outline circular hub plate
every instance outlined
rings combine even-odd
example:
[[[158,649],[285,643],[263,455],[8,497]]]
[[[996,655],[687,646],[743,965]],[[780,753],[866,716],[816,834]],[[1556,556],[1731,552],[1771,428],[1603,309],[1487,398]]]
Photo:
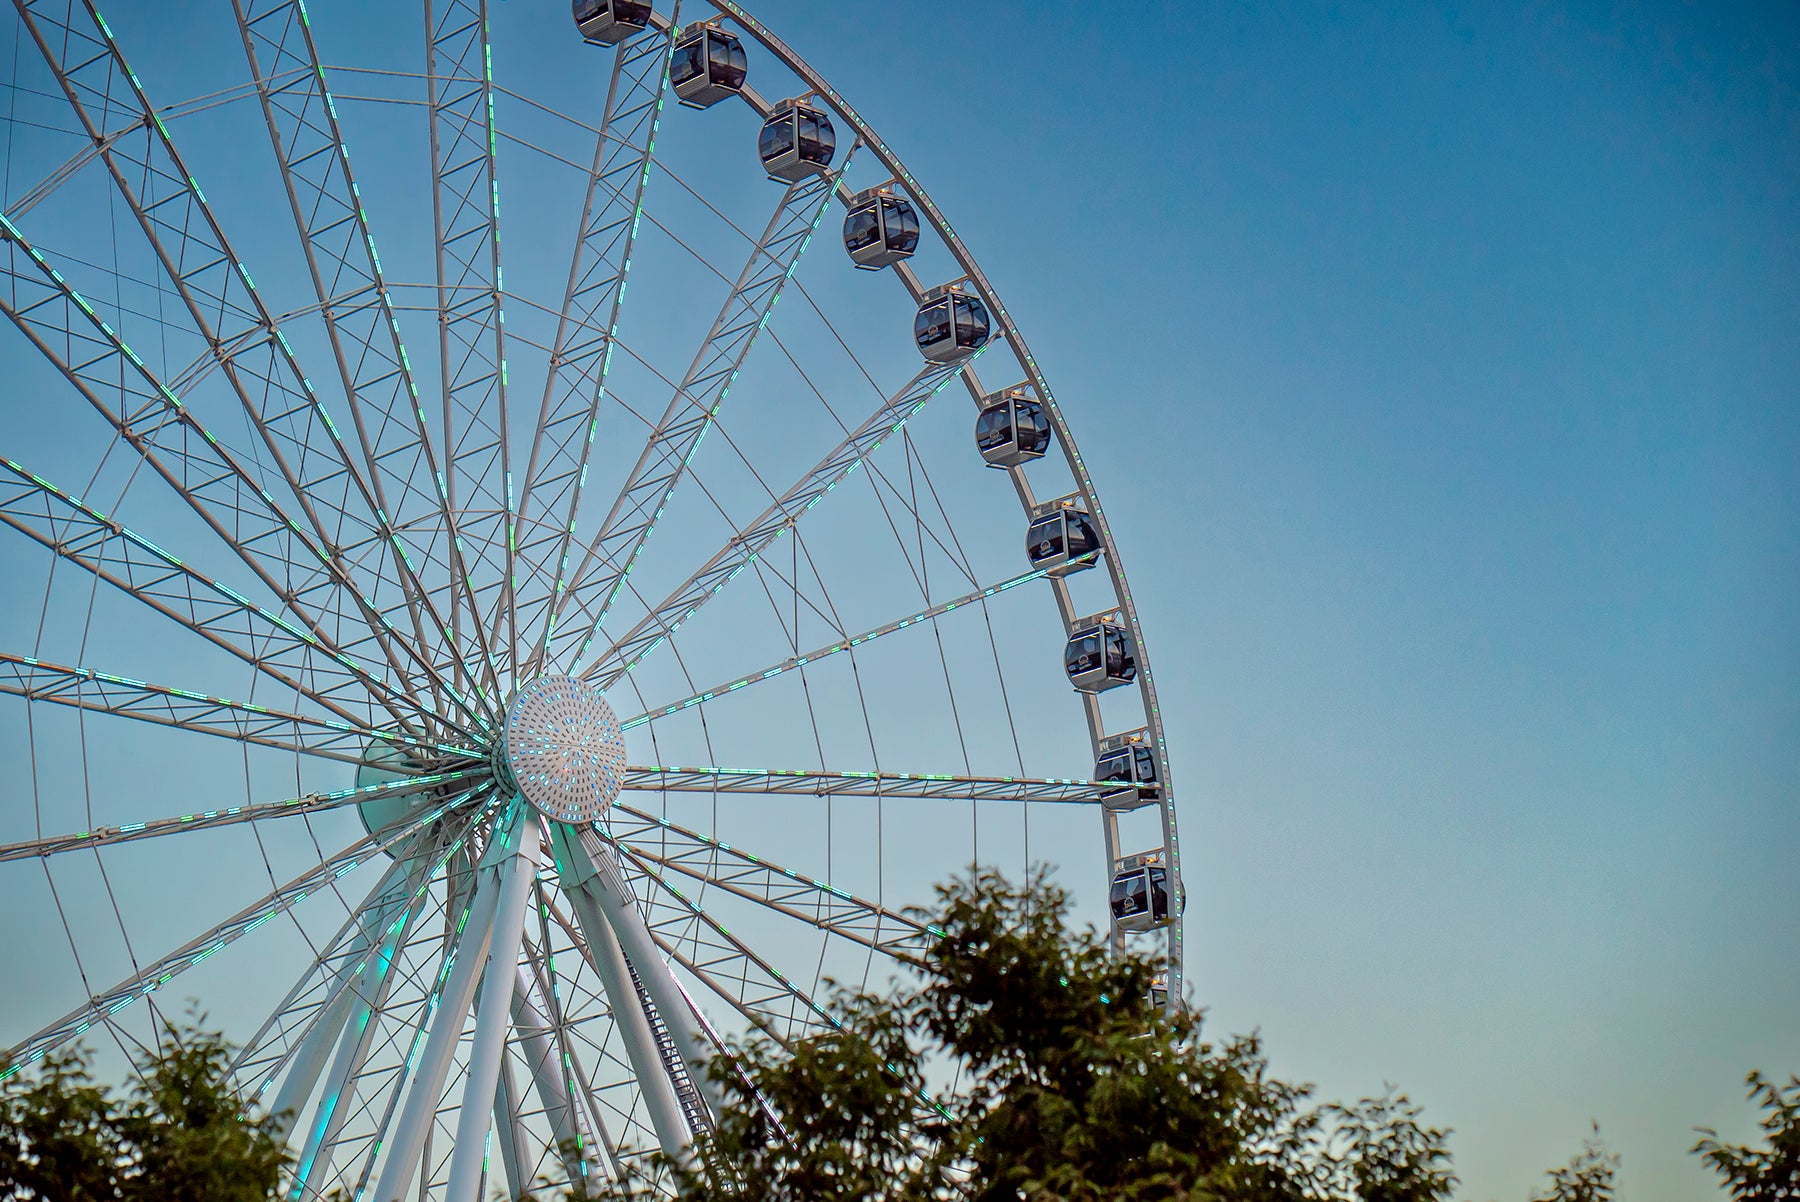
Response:
[[[601,818],[620,792],[625,762],[623,736],[618,717],[600,689],[569,676],[546,676],[530,681],[519,689],[508,707],[502,745],[505,766],[525,798],[544,815],[555,820],[576,823],[592,822]]]

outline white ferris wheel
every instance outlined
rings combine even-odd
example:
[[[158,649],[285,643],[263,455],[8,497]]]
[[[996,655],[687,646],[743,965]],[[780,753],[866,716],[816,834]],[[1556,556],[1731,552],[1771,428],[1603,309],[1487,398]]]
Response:
[[[1109,894],[1113,939],[1163,956],[1168,1005],[1181,1002],[1183,896],[1169,767],[1146,647],[1112,531],[1064,415],[999,294],[923,187],[848,101],[760,21],[729,0],[575,0],[572,24],[557,3],[423,0],[423,7],[218,0],[209,23],[145,4],[103,18],[90,0],[16,0],[3,196],[6,446],[0,448],[0,762],[7,764],[0,901],[10,908],[4,1014],[14,1070],[77,1038],[129,1055],[151,1043],[168,1008],[194,996],[242,1047],[231,1076],[254,1105],[281,1115],[296,1158],[290,1197],[454,1198],[617,1173],[622,1159],[688,1146],[719,1105],[698,1065],[722,1039],[754,1027],[787,1042],[827,1026],[826,983],[877,984],[919,954],[930,934],[906,908],[973,861],[1022,867],[1056,853],[1076,890]]]

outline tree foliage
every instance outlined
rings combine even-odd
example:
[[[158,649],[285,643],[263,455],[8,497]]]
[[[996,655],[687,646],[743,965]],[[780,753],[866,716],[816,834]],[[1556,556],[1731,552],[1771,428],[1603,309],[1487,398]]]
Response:
[[[1692,1148],[1720,1177],[1733,1202],[1800,1202],[1800,1077],[1792,1077],[1782,1086],[1754,1071],[1745,1079],[1749,1098],[1765,1113],[1759,1124],[1767,1134],[1768,1146],[1761,1148],[1723,1143],[1714,1129],[1701,1129],[1702,1138]]]
[[[232,1050],[218,1033],[203,1030],[199,1018],[165,1025],[161,1049],[139,1056],[137,1078],[122,1097],[92,1081],[89,1053],[78,1045],[46,1056],[30,1073],[13,1073],[0,1083],[0,1197],[30,1202],[259,1202],[273,1197],[288,1156],[271,1120],[245,1117],[242,1102],[230,1089],[225,1072]]]
[[[1426,1124],[1421,1107],[1393,1088],[1351,1104],[1315,1101],[1310,1087],[1273,1077],[1258,1035],[1209,1039],[1197,1014],[1168,1015],[1152,999],[1153,962],[1114,955],[1099,932],[1070,929],[1067,893],[1041,877],[1021,889],[988,870],[943,885],[934,911],[917,913],[933,937],[922,964],[882,994],[833,988],[825,1032],[789,1043],[752,1031],[705,1067],[726,1102],[712,1131],[678,1163],[657,1154],[629,1161],[624,1180],[562,1194],[570,1202],[644,1202],[672,1178],[689,1202],[1449,1202],[1457,1186],[1445,1129]],[[137,1061],[137,1078],[122,1095],[94,1081],[88,1052],[74,1046],[0,1078],[0,1198],[37,1202],[272,1202],[289,1161],[272,1119],[249,1117],[226,1081],[232,1048],[193,1019],[165,1027],[163,1047]],[[1709,1129],[1693,1150],[1719,1175],[1733,1202],[1800,1202],[1800,1077],[1780,1086],[1754,1072],[1747,1081],[1768,1141],[1762,1148],[1725,1144]],[[1614,1202],[1619,1160],[1599,1142],[1597,1127],[1573,1161],[1554,1171],[1530,1202]]]
[[[1584,1140],[1581,1150],[1566,1166],[1550,1171],[1547,1175],[1550,1179],[1545,1188],[1533,1194],[1530,1202],[1614,1202],[1616,1195],[1615,1179],[1620,1165],[1620,1157],[1609,1152],[1600,1138],[1597,1122],[1590,1136]]]
[[[784,1202],[1202,1202],[1441,1202],[1453,1187],[1444,1131],[1419,1125],[1417,1106],[1393,1095],[1348,1107],[1309,1105],[1309,1088],[1274,1079],[1256,1035],[1209,1041],[1196,1014],[1167,1015],[1152,999],[1153,962],[1113,955],[1099,933],[1069,929],[1067,893],[1042,878],[1021,889],[989,870],[941,886],[937,911],[917,914],[935,935],[923,972],[881,996],[839,989],[828,1004],[837,1029],[788,1047],[762,1034],[734,1044],[708,1068],[729,1103],[694,1161],[662,1166],[680,1181],[684,1199]],[[641,1180],[601,1195],[610,1201],[647,1196]]]

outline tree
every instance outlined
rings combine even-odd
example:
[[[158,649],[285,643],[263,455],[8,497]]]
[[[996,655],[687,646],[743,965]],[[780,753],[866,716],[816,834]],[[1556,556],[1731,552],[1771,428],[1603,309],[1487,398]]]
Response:
[[[787,1047],[765,1034],[738,1041],[707,1068],[728,1103],[693,1161],[662,1166],[681,1182],[684,1198],[820,1202],[923,1202],[941,1199],[1046,1202],[1441,1202],[1454,1186],[1443,1131],[1418,1125],[1419,1110],[1400,1095],[1343,1106],[1306,1106],[1310,1088],[1273,1079],[1256,1035],[1209,1042],[1196,1015],[1166,1015],[1150,996],[1155,965],[1138,957],[1115,958],[1097,931],[1068,929],[1068,894],[1041,876],[1022,889],[988,869],[940,887],[937,911],[915,913],[935,935],[921,972],[883,996],[837,989],[827,1002],[836,1029]],[[648,1196],[641,1177],[601,1192],[608,1201]]]
[[[1702,1137],[1692,1148],[1719,1176],[1734,1202],[1795,1202],[1800,1199],[1800,1077],[1792,1077],[1781,1087],[1755,1070],[1745,1079],[1749,1098],[1766,1112],[1759,1125],[1767,1132],[1768,1146],[1762,1149],[1720,1142],[1716,1130],[1701,1128]]]
[[[1421,1108],[1391,1087],[1381,1098],[1363,1098],[1353,1106],[1331,1103],[1321,1108],[1322,1115],[1334,1125],[1327,1142],[1326,1166],[1335,1194],[1365,1202],[1447,1202],[1458,1183],[1447,1146],[1448,1130],[1420,1126]]]
[[[1591,1136],[1584,1140],[1581,1150],[1566,1166],[1548,1172],[1550,1182],[1546,1188],[1532,1196],[1531,1202],[1612,1202],[1616,1197],[1615,1179],[1620,1163],[1619,1156],[1609,1153],[1600,1138],[1598,1124],[1594,1123]]]
[[[218,1033],[202,1029],[200,1017],[165,1025],[160,1047],[137,1058],[138,1077],[122,1099],[91,1081],[89,1053],[79,1045],[43,1058],[30,1072],[11,1073],[0,1084],[0,1197],[33,1202],[259,1202],[273,1197],[288,1156],[272,1119],[247,1118],[224,1073],[233,1051]]]

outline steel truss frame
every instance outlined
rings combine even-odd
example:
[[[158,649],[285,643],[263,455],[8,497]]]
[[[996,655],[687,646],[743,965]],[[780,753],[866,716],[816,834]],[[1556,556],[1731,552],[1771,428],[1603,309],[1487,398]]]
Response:
[[[496,776],[492,733],[510,679],[555,667],[612,689],[722,591],[777,543],[957,377],[980,400],[975,359],[925,366],[747,523],[619,637],[601,631],[834,199],[846,199],[848,161],[866,145],[919,207],[984,301],[1046,410],[1102,539],[1110,578],[1139,650],[1139,685],[1163,768],[1160,803],[1166,851],[1179,889],[1179,856],[1160,710],[1116,547],[1061,413],[998,296],[930,200],[858,114],[755,19],[727,0],[711,4],[795,72],[854,137],[835,168],[787,187],[678,385],[592,539],[576,537],[660,125],[679,8],[615,50],[533,440],[517,491],[509,426],[492,65],[486,0],[424,0],[442,430],[431,430],[356,178],[303,0],[233,0],[233,13],[293,219],[317,305],[279,320],[269,311],[92,0],[14,0],[89,142],[0,222],[0,309],[255,578],[246,594],[8,459],[0,460],[0,522],[242,662],[280,689],[284,709],[0,651],[0,693],[86,715],[104,714],[325,761],[364,765],[386,747],[403,753],[410,777],[2,845],[0,863],[344,808],[402,816],[342,848],[16,1046],[18,1065],[88,1031],[381,854],[391,858],[232,1066],[250,1092],[305,1121],[294,1197],[341,1187],[387,1200],[416,1188],[469,1202],[485,1187],[489,1130],[515,1192],[554,1154],[534,1133],[539,1124],[579,1145],[560,1165],[570,1180],[614,1172],[646,1133],[681,1156],[721,1103],[700,1064],[721,1045],[681,982],[694,982],[782,1042],[836,1026],[831,1011],[727,929],[702,901],[708,890],[901,963],[920,963],[938,934],[912,917],[633,805],[649,793],[1097,805],[1122,787],[1082,779],[633,766],[603,827],[544,825]],[[102,164],[146,240],[200,350],[186,371],[159,379],[15,222],[88,164]],[[1067,626],[1076,616],[1065,581],[1035,570],[924,608],[626,719],[635,729],[1046,578]],[[346,438],[302,369],[280,323],[310,312],[323,322],[352,425]],[[203,388],[230,398],[249,420],[253,445],[235,450],[188,407]],[[1181,1002],[1180,923],[1167,942],[1171,1003]],[[1109,865],[1117,849],[1117,815],[1101,813]],[[926,290],[903,263],[892,271],[916,301]],[[1092,740],[1104,734],[1098,701],[1083,698]],[[1026,511],[1035,501],[1024,472],[1009,473]],[[759,116],[770,106],[748,87],[741,97]]]

